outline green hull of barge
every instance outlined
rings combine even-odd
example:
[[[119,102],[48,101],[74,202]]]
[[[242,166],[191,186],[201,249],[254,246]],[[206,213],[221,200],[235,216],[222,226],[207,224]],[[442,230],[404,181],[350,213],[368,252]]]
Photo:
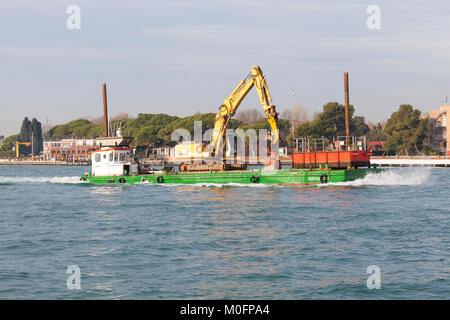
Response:
[[[251,184],[255,183],[264,184],[297,185],[307,185],[325,183],[334,183],[352,181],[364,178],[368,173],[378,173],[383,170],[375,168],[360,168],[358,169],[345,170],[305,169],[284,169],[272,171],[261,170],[261,169],[237,171],[219,171],[201,172],[179,173],[168,173],[164,172],[160,173],[140,175],[108,176],[104,176],[100,177],[87,175],[80,178],[91,183],[107,184],[126,183],[139,183],[144,182],[162,184],[162,183],[177,184],[196,184],[201,183],[224,184],[230,183],[243,184]]]

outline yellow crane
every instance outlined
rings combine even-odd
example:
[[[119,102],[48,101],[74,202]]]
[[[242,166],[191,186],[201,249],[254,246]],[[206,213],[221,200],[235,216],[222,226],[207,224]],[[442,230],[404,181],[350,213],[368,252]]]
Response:
[[[228,97],[226,97],[223,103],[220,107],[215,119],[214,129],[210,143],[205,149],[203,145],[196,144],[186,145],[179,145],[175,147],[175,158],[182,157],[186,152],[178,152],[180,149],[189,150],[188,153],[192,155],[201,157],[206,155],[214,157],[225,151],[226,143],[225,135],[229,121],[235,114],[240,104],[253,87],[255,87],[269,124],[271,128],[273,136],[271,144],[275,144],[279,138],[277,121],[278,117],[275,105],[269,104],[272,100],[267,84],[266,80],[260,67],[258,66],[252,66],[251,71],[237,86]],[[185,170],[190,170],[185,166]]]
[[[29,146],[31,145],[31,142],[16,142],[16,158],[19,158],[20,156],[20,154],[19,149],[20,145]]]
[[[230,118],[234,116],[240,104],[253,87],[255,87],[274,136],[272,143],[276,143],[278,139],[278,131],[277,122],[278,116],[275,106],[269,104],[272,100],[267,84],[266,80],[260,67],[258,66],[252,66],[251,71],[238,85],[228,97],[226,97],[223,103],[219,108],[219,112],[217,113],[212,137],[209,148],[211,152],[211,156],[215,156],[221,147],[225,148],[225,137],[226,131]]]

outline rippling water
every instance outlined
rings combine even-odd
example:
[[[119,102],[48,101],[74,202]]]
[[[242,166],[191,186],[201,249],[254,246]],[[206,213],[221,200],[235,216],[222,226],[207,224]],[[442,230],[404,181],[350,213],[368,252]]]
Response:
[[[450,298],[450,217],[449,202],[450,168],[430,168],[387,169],[384,173],[353,182],[311,187],[289,187],[254,185],[154,185],[145,183],[133,185],[96,185],[80,182],[78,176],[87,169],[80,167],[0,166],[0,299],[206,299],[364,299],[369,298],[394,299],[411,299]],[[81,270],[81,290],[69,290],[66,286],[68,265],[77,265]],[[378,265],[381,270],[381,289],[369,290],[366,285],[368,265]]]

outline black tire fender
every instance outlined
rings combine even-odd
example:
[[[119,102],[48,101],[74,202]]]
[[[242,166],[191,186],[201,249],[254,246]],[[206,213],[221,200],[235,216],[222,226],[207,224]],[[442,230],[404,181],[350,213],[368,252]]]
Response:
[[[320,181],[322,184],[326,184],[328,181],[328,176],[326,174],[322,174],[320,177]]]
[[[258,183],[259,181],[259,177],[255,175],[254,175],[251,177],[250,178],[251,183]]]
[[[163,176],[158,176],[156,180],[157,180],[157,183],[164,183],[164,179]]]

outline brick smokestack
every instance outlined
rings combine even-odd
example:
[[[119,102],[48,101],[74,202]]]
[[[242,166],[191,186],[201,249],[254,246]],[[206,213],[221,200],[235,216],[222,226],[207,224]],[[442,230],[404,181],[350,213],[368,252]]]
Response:
[[[102,86],[103,96],[103,103],[104,121],[104,136],[107,137],[109,136],[109,128],[108,119],[107,100],[106,84],[105,82]]]

